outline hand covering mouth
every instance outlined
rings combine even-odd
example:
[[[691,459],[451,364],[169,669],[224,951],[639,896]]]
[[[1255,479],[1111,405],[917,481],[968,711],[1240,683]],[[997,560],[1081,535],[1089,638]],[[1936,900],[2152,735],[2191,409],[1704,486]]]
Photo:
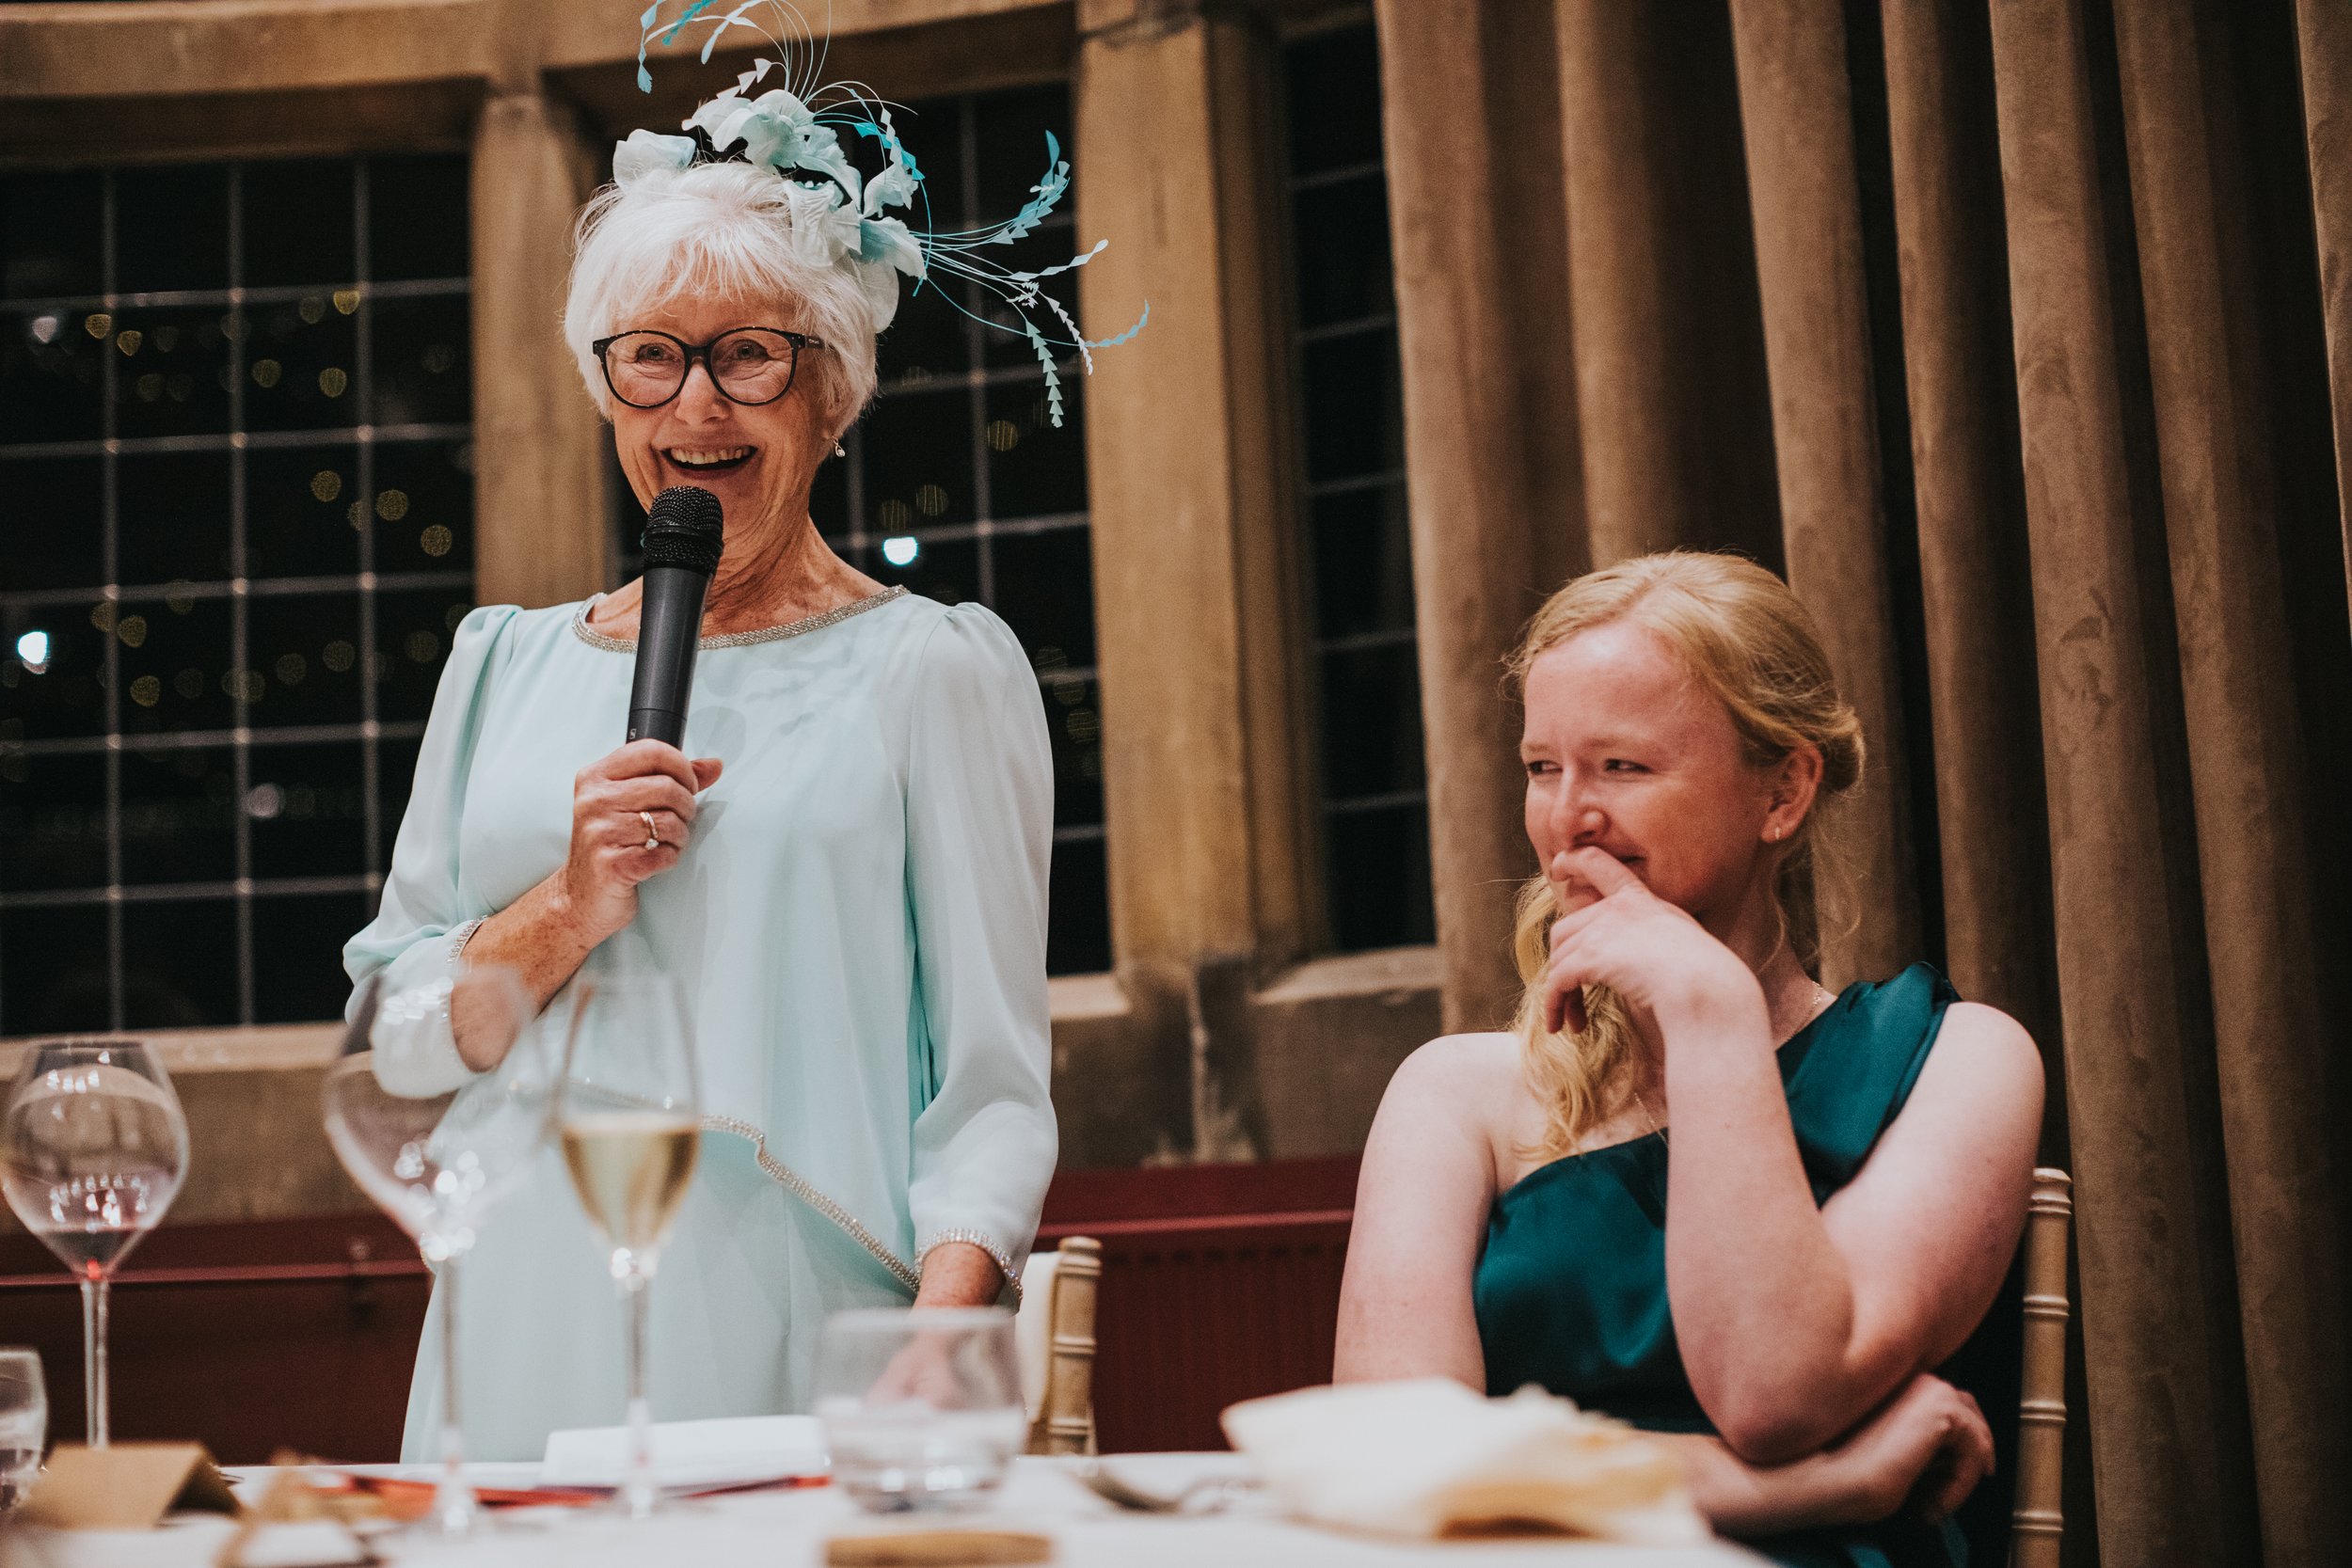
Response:
[[[743,466],[756,453],[757,448],[750,446],[723,446],[704,448],[672,448],[663,450],[663,457],[675,467],[689,472],[706,473],[728,471]]]

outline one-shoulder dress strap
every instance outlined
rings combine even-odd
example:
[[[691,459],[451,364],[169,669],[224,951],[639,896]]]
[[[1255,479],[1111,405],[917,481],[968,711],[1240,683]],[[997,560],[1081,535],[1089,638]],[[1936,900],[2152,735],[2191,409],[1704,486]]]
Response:
[[[1820,1198],[1851,1180],[1912,1092],[1957,992],[1936,968],[1922,961],[1883,982],[1860,982],[1847,988],[1826,1012],[1783,1053],[1782,1066],[1792,1123],[1809,1176]]]

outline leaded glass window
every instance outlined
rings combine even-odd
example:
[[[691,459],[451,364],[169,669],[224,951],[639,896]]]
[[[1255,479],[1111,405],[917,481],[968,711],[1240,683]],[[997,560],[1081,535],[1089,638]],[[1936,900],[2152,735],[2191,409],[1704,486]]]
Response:
[[[338,1014],[346,994],[341,943],[371,917],[450,634],[472,601],[472,469],[466,161],[457,155],[196,165],[0,176],[0,1034],[310,1021]]]
[[[1304,440],[1307,538],[1329,924],[1334,943],[1343,952],[1435,940],[1397,337],[1382,146],[1378,58],[1375,29],[1368,24],[1311,35],[1284,46],[1289,174]]]

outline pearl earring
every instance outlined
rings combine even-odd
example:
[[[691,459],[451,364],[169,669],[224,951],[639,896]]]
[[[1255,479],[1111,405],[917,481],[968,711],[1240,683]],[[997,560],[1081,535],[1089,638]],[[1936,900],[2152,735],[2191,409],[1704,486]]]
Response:
[[[841,442],[837,441],[834,444],[833,454],[836,457],[846,457],[846,450]]]

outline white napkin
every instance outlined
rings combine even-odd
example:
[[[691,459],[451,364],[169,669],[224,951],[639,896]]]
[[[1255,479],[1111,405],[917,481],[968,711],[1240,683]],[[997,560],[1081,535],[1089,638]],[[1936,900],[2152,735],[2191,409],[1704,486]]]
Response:
[[[1293,1515],[1320,1524],[1423,1539],[1506,1522],[1549,1525],[1575,1533],[1642,1544],[1682,1544],[1708,1541],[1711,1535],[1690,1499],[1679,1462],[1670,1450],[1622,1424],[1531,1386],[1504,1399],[1487,1400],[1448,1378],[1312,1388],[1233,1405],[1221,1417],[1226,1434],[1257,1464],[1269,1489]]]
[[[657,1481],[665,1487],[717,1486],[825,1473],[828,1465],[820,1421],[809,1416],[771,1416],[656,1423],[652,1433]],[[627,1427],[560,1430],[549,1434],[540,1468],[539,1484],[550,1486],[619,1486],[626,1478],[629,1449]]]

